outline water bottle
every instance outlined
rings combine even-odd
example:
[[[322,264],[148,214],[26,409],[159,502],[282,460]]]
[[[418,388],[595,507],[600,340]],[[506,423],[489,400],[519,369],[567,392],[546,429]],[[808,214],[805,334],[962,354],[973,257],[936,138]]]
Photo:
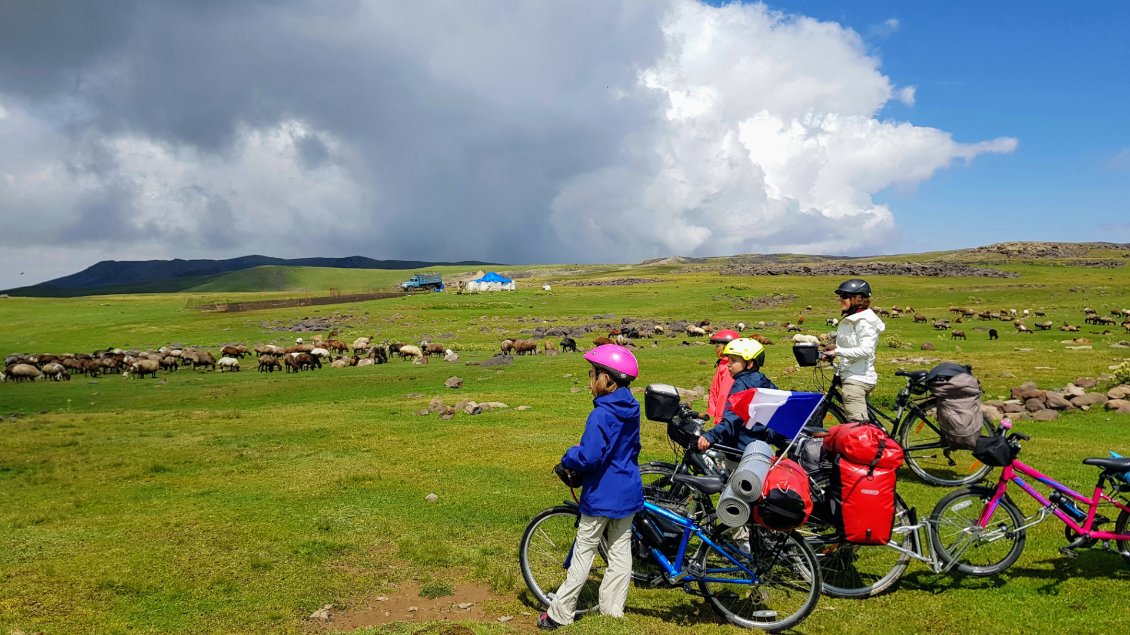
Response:
[[[1081,510],[1068,498],[1064,496],[1058,491],[1053,491],[1049,496],[1049,501],[1053,503],[1077,522],[1083,522],[1086,518],[1086,514]]]

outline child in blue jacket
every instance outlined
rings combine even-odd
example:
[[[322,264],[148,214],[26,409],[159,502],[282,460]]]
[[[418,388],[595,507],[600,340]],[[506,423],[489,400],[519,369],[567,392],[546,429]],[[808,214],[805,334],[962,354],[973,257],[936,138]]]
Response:
[[[719,422],[698,439],[698,451],[705,451],[715,444],[731,447],[741,453],[752,440],[761,440],[781,448],[787,447],[789,440],[759,423],[747,428],[742,418],[732,408],[728,399],[723,414]],[[765,349],[758,341],[746,338],[732,340],[722,352],[730,359],[729,371],[735,380],[729,394],[733,395],[751,388],[766,388],[777,389],[776,385],[760,371],[765,359]]]
[[[603,614],[622,618],[631,575],[631,527],[634,514],[643,508],[642,482],[638,466],[640,447],[640,409],[628,386],[638,375],[638,364],[631,352],[623,347],[607,343],[583,355],[593,366],[589,372],[594,408],[588,418],[580,444],[569,449],[560,460],[563,467],[582,476],[582,493],[579,501],[581,518],[566,579],[557,591],[551,604],[537,619],[539,629],[554,629],[573,622],[578,596],[587,579],[603,535],[607,536],[608,565],[599,590],[599,610]]]

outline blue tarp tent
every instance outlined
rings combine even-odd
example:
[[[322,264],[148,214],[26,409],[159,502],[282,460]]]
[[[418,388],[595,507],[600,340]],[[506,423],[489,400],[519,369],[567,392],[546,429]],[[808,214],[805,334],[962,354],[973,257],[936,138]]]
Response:
[[[479,278],[471,281],[466,285],[467,290],[472,291],[487,291],[510,290],[515,290],[516,286],[513,280],[500,275],[494,272],[489,272]]]

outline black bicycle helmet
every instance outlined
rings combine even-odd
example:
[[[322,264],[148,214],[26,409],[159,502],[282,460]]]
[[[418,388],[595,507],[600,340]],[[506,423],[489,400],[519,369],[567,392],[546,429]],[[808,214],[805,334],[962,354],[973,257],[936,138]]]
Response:
[[[835,292],[838,296],[843,297],[858,295],[869,297],[871,296],[871,287],[865,280],[854,278],[845,281],[839,285]]]

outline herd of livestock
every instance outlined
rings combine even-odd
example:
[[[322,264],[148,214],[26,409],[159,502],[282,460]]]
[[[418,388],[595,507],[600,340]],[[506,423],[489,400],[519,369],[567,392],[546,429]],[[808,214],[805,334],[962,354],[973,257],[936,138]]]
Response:
[[[240,371],[243,358],[255,355],[259,372],[283,371],[293,373],[330,366],[336,368],[386,363],[392,356],[425,364],[430,356],[439,355],[452,362],[459,357],[443,344],[425,341],[418,345],[389,342],[375,343],[373,336],[357,338],[351,345],[338,339],[326,339],[316,336],[309,344],[300,338],[293,345],[285,347],[266,344],[250,348],[242,343],[222,346],[218,359],[210,350],[196,347],[164,347],[147,351],[104,349],[89,353],[41,354],[16,354],[6,357],[0,381],[69,380],[72,375],[98,376],[112,374],[138,378],[155,377],[159,371],[173,371],[186,367],[223,372]],[[653,323],[609,329],[607,336],[597,336],[593,345],[612,343],[634,347],[634,340],[665,336],[704,337],[715,330],[709,319],[698,322]],[[1034,330],[1051,330],[1055,324],[1049,320],[1035,321],[1030,329],[1026,319],[1046,317],[1043,311],[1022,310],[978,311],[964,307],[955,306],[948,309],[955,324],[970,319],[1010,321],[1019,333],[1030,333]],[[1097,326],[1121,326],[1130,334],[1130,309],[1113,309],[1107,318],[1091,308],[1083,308],[1084,323]],[[889,319],[911,314],[915,322],[931,322],[936,330],[951,329],[950,319],[931,319],[909,307],[873,308],[877,313]],[[535,339],[503,339],[497,355],[538,354],[539,341]],[[547,339],[541,345],[546,353],[577,352],[577,340],[565,335],[556,345]],[[759,322],[752,326],[759,330],[780,325],[788,332],[801,332],[806,317],[803,313],[795,320],[783,324]],[[768,345],[774,343],[769,338],[757,333],[746,335]],[[1078,332],[1079,327],[1064,322],[1059,331]],[[964,330],[953,329],[953,339],[966,339]],[[823,325],[836,327],[837,318],[826,318]],[[740,332],[746,331],[746,324],[739,322],[733,326]],[[996,339],[996,329],[989,329],[990,339]]]

